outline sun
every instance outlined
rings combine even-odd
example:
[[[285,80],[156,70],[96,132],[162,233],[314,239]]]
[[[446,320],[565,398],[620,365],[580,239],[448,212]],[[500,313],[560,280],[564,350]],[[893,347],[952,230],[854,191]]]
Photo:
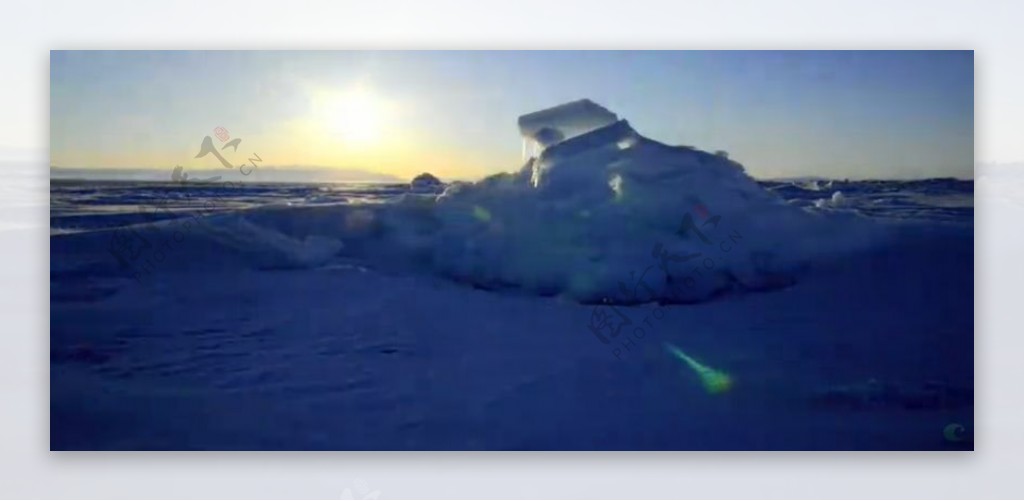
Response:
[[[344,92],[328,94],[318,100],[317,111],[320,121],[329,133],[336,135],[349,146],[364,147],[379,144],[384,137],[391,109],[390,103],[366,89],[357,89]]]

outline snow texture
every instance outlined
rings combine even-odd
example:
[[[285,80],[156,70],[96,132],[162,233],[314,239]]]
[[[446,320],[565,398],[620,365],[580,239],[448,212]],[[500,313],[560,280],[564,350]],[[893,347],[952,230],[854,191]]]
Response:
[[[406,183],[378,186],[157,184],[51,182],[50,295],[50,437],[52,449],[515,449],[787,449],[970,449],[969,434],[943,437],[943,429],[973,429],[973,184],[953,180],[757,182],[730,156],[652,141],[593,102],[578,101],[519,122],[546,147],[517,170],[470,183],[452,182],[439,194],[419,193]],[[729,390],[710,396],[696,376],[663,349],[668,342],[730,378]],[[595,312],[615,309],[633,323],[605,344],[591,330]],[[110,252],[120,236],[146,251],[127,265]]]

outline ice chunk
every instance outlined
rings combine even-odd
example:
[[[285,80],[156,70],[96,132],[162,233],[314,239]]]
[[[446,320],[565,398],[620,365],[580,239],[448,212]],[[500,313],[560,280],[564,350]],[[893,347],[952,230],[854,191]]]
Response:
[[[829,199],[819,199],[815,201],[815,207],[820,209],[830,207],[834,208],[846,205],[847,200],[841,191],[835,191]]]
[[[416,193],[439,193],[445,190],[445,185],[441,180],[429,173],[422,173],[413,179],[410,184],[410,189]]]
[[[518,123],[521,134],[525,142],[524,146],[531,146],[532,156],[547,147],[609,125],[618,121],[617,115],[603,107],[587,99],[582,99],[518,117]]]

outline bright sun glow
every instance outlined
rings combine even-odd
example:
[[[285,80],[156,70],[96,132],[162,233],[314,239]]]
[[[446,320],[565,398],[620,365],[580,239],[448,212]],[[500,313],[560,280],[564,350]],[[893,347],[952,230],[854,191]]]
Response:
[[[340,93],[327,94],[316,100],[316,112],[320,122],[331,133],[336,135],[349,146],[364,147],[378,144],[386,133],[388,118],[392,111],[390,103],[363,88]]]

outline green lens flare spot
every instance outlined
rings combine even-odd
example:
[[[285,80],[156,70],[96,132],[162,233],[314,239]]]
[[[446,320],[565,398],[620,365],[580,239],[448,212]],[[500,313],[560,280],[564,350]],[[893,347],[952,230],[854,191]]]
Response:
[[[482,207],[478,206],[474,206],[472,212],[473,217],[483,222],[487,222],[491,221],[492,217],[491,213],[486,209]]]
[[[691,369],[696,373],[700,380],[702,385],[707,392],[711,394],[719,394],[724,393],[730,390],[732,386],[732,378],[726,373],[708,367],[698,362],[677,347],[669,343],[665,343],[666,349],[673,355],[681,360]]]

